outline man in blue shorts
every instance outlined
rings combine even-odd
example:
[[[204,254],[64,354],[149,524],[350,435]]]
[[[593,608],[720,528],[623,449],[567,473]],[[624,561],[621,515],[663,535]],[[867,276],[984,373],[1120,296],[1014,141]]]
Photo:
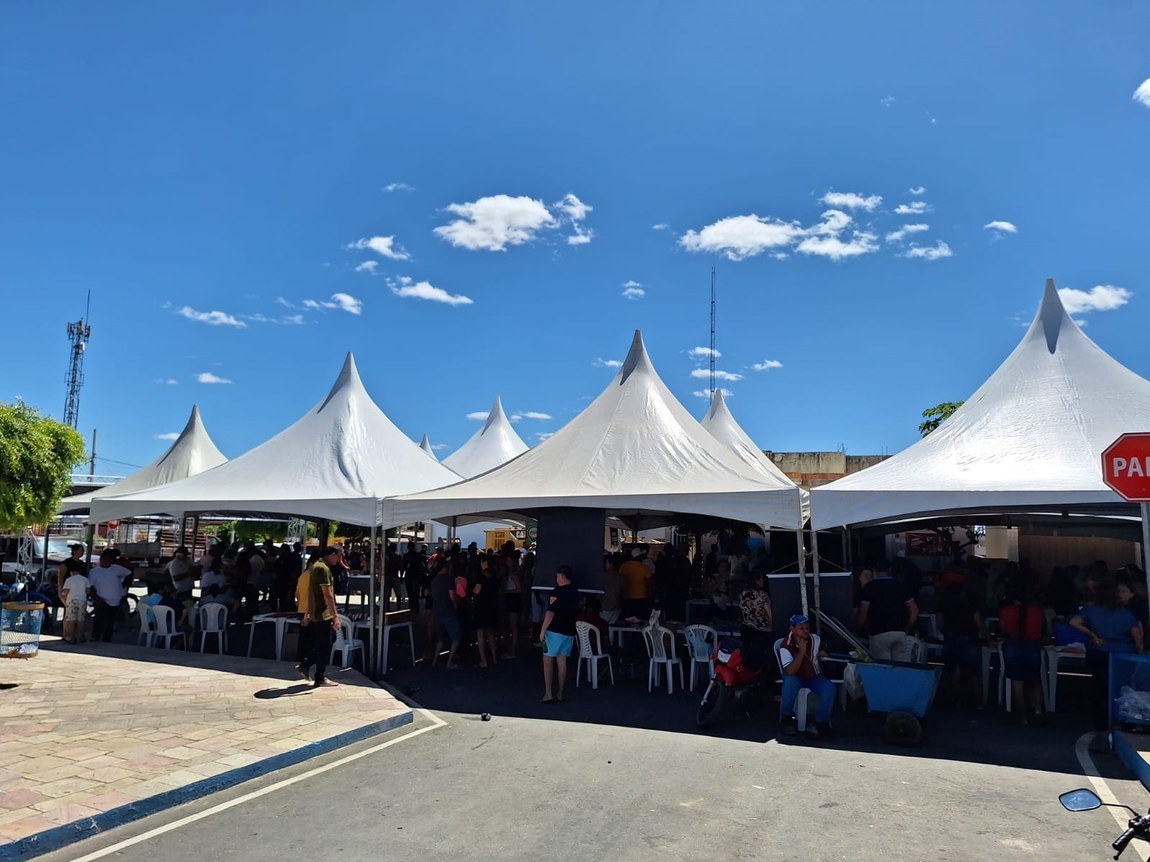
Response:
[[[562,564],[556,571],[556,586],[552,591],[541,627],[540,639],[544,646],[543,666],[545,689],[543,703],[563,702],[567,670],[567,657],[571,655],[574,641],[576,619],[579,608],[579,593],[571,579],[572,569]],[[558,670],[557,687],[553,690],[556,666]]]

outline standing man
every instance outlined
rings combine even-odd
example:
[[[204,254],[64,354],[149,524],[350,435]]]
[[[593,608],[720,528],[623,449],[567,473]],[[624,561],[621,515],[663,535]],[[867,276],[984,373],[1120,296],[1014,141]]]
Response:
[[[637,545],[631,551],[631,558],[620,566],[619,571],[622,581],[622,613],[624,617],[636,617],[646,622],[650,614],[648,595],[651,571],[645,563],[647,550]]]
[[[860,627],[869,633],[868,651],[875,660],[907,662],[911,660],[913,644],[910,634],[914,631],[919,612],[916,601],[891,574],[889,562],[882,558],[873,565],[875,579],[863,589],[860,595],[859,616]]]
[[[814,727],[808,726],[806,733],[809,737],[817,739],[821,733],[825,733],[833,708],[835,696],[834,684],[823,675],[820,668],[821,644],[819,636],[811,633],[808,617],[797,613],[789,619],[790,628],[788,636],[780,646],[779,657],[783,672],[783,680],[781,698],[781,714],[784,727],[792,733],[796,725],[795,704],[799,689],[808,688],[818,696]]]
[[[120,553],[114,549],[105,549],[100,556],[98,565],[93,569],[89,578],[94,595],[95,605],[95,613],[92,634],[92,642],[110,642],[121,603],[126,595],[125,580],[131,577],[131,571],[116,563]]]
[[[180,545],[176,550],[173,558],[166,567],[176,599],[181,602],[192,598],[192,594],[195,581],[195,574],[194,567],[191,561],[188,548]]]
[[[454,579],[451,574],[449,562],[443,558],[436,566],[436,571],[429,588],[431,603],[431,618],[436,628],[433,638],[429,638],[429,644],[435,643],[431,666],[435,667],[446,643],[451,645],[446,664],[447,669],[452,670],[457,667],[455,659],[462,637],[462,628],[456,612],[459,597],[454,587]]]
[[[312,566],[309,587],[308,607],[300,624],[307,630],[308,653],[297,668],[303,678],[308,679],[311,666],[315,667],[313,687],[319,688],[339,685],[324,677],[331,650],[335,624],[338,618],[333,589],[332,568],[340,564],[343,552],[339,547],[329,546],[324,549],[321,559]]]
[[[543,665],[545,689],[543,703],[563,702],[567,673],[567,657],[571,655],[574,641],[576,619],[579,608],[579,593],[571,579],[572,569],[562,564],[556,571],[556,586],[552,591],[541,628],[540,639],[544,646]],[[557,681],[555,675],[556,665],[558,670]],[[553,694],[553,681],[557,682]]]

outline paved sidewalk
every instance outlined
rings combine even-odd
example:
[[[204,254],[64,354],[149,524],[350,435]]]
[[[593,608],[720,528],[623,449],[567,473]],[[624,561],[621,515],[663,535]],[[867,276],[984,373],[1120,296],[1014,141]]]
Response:
[[[0,684],[17,684],[0,694],[0,860],[24,858],[252,777],[411,722],[412,710],[354,670],[331,674],[342,685],[318,690],[298,678],[291,662],[161,650],[118,644],[70,646],[48,639],[34,659],[0,661]]]

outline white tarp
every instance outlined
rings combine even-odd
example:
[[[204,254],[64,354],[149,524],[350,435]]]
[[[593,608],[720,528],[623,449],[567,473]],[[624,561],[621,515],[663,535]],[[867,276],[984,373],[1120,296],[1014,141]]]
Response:
[[[794,484],[753,467],[707,432],[674,397],[653,368],[638,331],[626,360],[609,387],[570,423],[543,442],[495,470],[449,487],[383,501],[383,526],[430,520],[448,521],[452,515],[483,514],[499,517],[545,507],[599,508],[628,522],[644,514],[693,513],[793,529],[800,525],[799,491]]]
[[[248,512],[303,516],[368,526],[377,523],[379,497],[433,488],[459,480],[455,474],[430,458],[389,420],[365,391],[352,355],[348,355],[338,379],[326,398],[289,428],[254,449],[217,468],[166,486],[139,493],[110,497],[97,496],[92,505],[92,517],[98,521],[151,513]]]
[[[1121,499],[1102,482],[1101,452],[1123,432],[1150,430],[1150,382],[1121,365],[1090,340],[1064,310],[1053,281],[1048,279],[1039,312],[1021,342],[996,371],[948,420],[926,437],[886,461],[812,491],[812,525],[819,529],[843,525],[873,523],[931,513],[993,511],[1015,508],[1121,503]]]
[[[198,406],[194,405],[186,426],[179,436],[162,456],[129,476],[102,488],[65,498],[60,503],[59,514],[79,514],[88,512],[93,498],[97,496],[108,496],[136,492],[183,479],[225,463],[227,459],[217,448],[203,425]]]
[[[455,452],[443,460],[443,464],[464,478],[472,478],[500,466],[521,454],[529,448],[514,430],[505,413],[498,395],[481,429],[477,432]]]
[[[428,435],[424,434],[420,443],[420,448],[429,456],[433,459],[438,462],[438,458],[435,453],[430,442]]]

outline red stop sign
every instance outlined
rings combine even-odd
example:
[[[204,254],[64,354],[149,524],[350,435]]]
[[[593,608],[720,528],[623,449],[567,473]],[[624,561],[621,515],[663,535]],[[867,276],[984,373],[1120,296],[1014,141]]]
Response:
[[[1105,483],[1128,501],[1137,502],[1150,502],[1150,433],[1128,433],[1122,435],[1103,452],[1102,457],[1103,478]]]

